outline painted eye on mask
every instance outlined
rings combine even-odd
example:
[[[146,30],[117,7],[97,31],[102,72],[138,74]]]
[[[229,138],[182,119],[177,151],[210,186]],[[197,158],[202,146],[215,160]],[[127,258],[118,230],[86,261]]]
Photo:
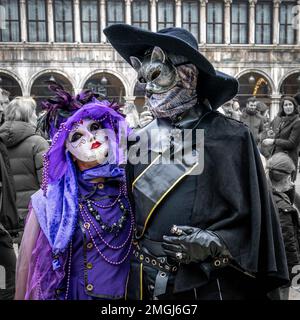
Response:
[[[161,71],[157,69],[158,70],[156,70],[152,73],[150,78],[151,80],[152,81],[159,77],[161,73]]]
[[[78,141],[83,135],[81,133],[77,132],[73,134],[71,138],[71,141],[72,143]]]
[[[145,84],[146,82],[147,81],[143,78],[141,76],[138,80],[140,84],[141,83]]]
[[[96,131],[100,129],[101,129],[101,127],[99,123],[97,122],[93,122],[90,126],[90,130],[91,132]]]

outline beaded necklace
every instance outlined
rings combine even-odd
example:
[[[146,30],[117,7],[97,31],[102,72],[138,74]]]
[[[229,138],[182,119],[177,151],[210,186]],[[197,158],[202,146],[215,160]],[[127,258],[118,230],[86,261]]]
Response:
[[[115,266],[120,265],[125,262],[129,255],[131,251],[132,247],[132,237],[134,226],[134,217],[130,203],[128,198],[126,195],[126,188],[125,184],[121,184],[120,192],[116,199],[109,205],[101,205],[95,201],[89,200],[91,203],[100,208],[107,208],[112,207],[119,202],[121,210],[124,209],[124,215],[126,211],[130,217],[130,229],[126,238],[124,242],[120,245],[116,246],[112,245],[105,240],[91,218],[85,206],[81,203],[79,203],[79,210],[80,216],[84,224],[83,225],[87,231],[95,248],[101,257],[108,263]],[[115,250],[119,250],[125,247],[126,244],[130,241],[128,249],[123,257],[119,261],[114,261],[109,258],[105,255],[101,251],[97,245],[94,237],[90,229],[91,225],[100,239],[109,249]],[[69,292],[70,284],[71,273],[72,255],[72,240],[69,247],[69,256],[67,276],[67,283],[66,287],[65,300],[67,300]],[[128,209],[126,209],[120,198],[122,194],[123,194],[128,203]],[[121,229],[119,227],[119,231],[123,228],[123,224]],[[123,214],[122,216],[118,221],[124,216]],[[101,227],[102,231],[104,229]]]

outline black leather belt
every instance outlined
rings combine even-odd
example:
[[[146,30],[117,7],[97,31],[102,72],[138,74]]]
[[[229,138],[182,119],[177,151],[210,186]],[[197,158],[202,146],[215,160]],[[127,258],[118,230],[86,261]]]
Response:
[[[166,256],[163,256],[157,257],[153,255],[148,251],[146,247],[141,247],[138,245],[136,245],[134,250],[133,253],[136,258],[139,262],[152,267],[160,271],[165,272],[172,273],[176,273],[178,269],[178,263],[174,262],[170,263],[170,262]]]
[[[169,276],[171,274],[175,274],[178,269],[178,263],[172,260],[168,260],[161,246],[161,243],[148,240],[144,241],[141,241],[137,244],[136,242],[133,253],[137,260],[144,265],[149,266],[157,270],[158,272],[155,279],[153,294],[154,301],[159,295],[165,294],[167,287]],[[153,251],[160,256],[158,256],[151,254]],[[151,250],[150,254],[149,250]]]

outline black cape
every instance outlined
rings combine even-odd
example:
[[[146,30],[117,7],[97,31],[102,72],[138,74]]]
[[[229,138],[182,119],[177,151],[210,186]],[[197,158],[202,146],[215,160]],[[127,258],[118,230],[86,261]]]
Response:
[[[140,191],[130,194],[136,213],[137,231],[142,230],[145,226],[145,220],[148,220],[145,232],[145,236],[156,241],[162,241],[163,234],[168,234],[173,224],[185,223],[197,227],[214,231],[223,239],[235,261],[241,269],[255,275],[263,290],[267,292],[288,282],[288,275],[286,259],[278,215],[266,179],[260,156],[252,135],[247,127],[240,122],[225,117],[218,112],[209,110],[203,117],[201,121],[186,121],[187,126],[177,123],[176,127],[181,129],[190,127],[204,129],[204,171],[194,178],[186,177],[167,195],[155,209],[150,218],[145,211],[159,181],[155,176],[146,177],[151,181],[146,181],[150,191],[145,190],[144,196]],[[201,284],[203,280],[199,266],[193,264],[185,265],[181,264],[175,282],[175,291],[183,291]],[[131,190],[132,183],[145,169],[145,165],[128,165],[128,176],[129,190]],[[185,192],[193,183],[194,196],[185,203],[188,196]],[[151,130],[151,124],[144,129]],[[164,171],[169,171],[167,166]]]

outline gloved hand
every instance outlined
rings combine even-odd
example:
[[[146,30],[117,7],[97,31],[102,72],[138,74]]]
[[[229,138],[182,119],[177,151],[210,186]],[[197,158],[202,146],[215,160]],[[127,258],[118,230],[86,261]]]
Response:
[[[209,258],[224,257],[230,257],[230,253],[223,242],[216,234],[211,231],[205,230],[198,228],[186,226],[172,226],[174,227],[170,230],[177,235],[175,236],[163,236],[164,241],[162,246],[167,256],[171,257],[182,263],[187,264],[191,262],[200,262],[204,261]]]

